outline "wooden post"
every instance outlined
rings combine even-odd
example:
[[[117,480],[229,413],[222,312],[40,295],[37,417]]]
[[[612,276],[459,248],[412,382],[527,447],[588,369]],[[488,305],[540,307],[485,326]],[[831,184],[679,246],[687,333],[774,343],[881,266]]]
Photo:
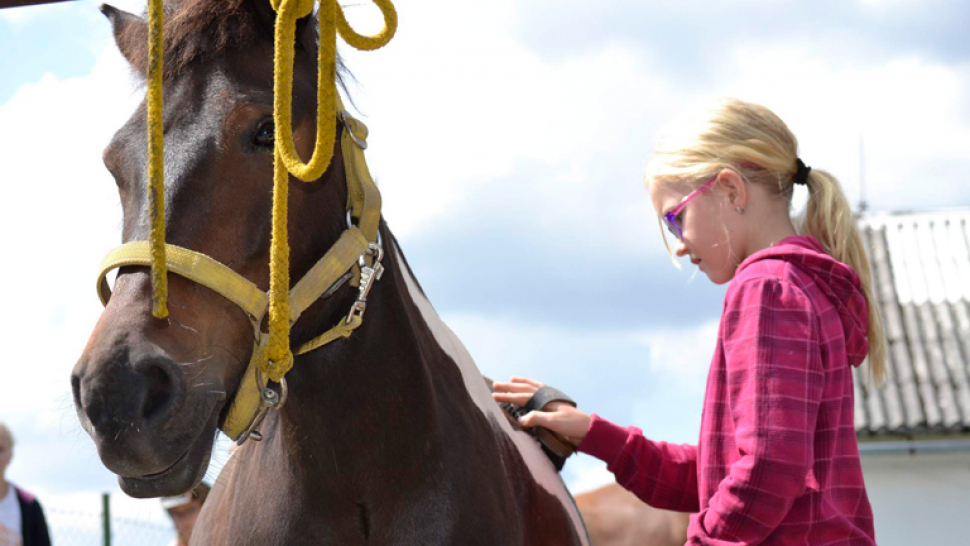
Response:
[[[111,528],[110,505],[110,497],[109,493],[102,493],[102,522],[103,546],[111,546]]]
[[[70,0],[0,0],[0,9],[5,8],[21,7],[33,5],[67,1]]]

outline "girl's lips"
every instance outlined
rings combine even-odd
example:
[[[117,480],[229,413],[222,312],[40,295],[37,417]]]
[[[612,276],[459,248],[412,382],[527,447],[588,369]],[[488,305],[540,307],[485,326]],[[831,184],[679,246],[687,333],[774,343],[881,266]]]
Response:
[[[699,259],[691,257],[691,263],[695,265],[695,266],[698,265],[702,261]]]

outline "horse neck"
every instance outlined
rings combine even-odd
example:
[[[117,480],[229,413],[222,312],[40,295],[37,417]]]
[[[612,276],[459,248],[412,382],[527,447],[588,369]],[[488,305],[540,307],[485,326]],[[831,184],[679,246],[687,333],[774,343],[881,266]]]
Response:
[[[425,457],[435,442],[436,400],[432,369],[426,356],[428,341],[407,286],[407,266],[396,247],[396,242],[387,229],[382,228],[386,249],[384,274],[371,291],[362,325],[351,336],[299,357],[288,377],[289,399],[275,423],[281,455],[298,459],[302,470],[332,483],[339,476],[352,481],[357,470],[372,472],[387,466],[388,457],[415,460]],[[310,323],[326,322],[307,317]],[[346,298],[340,298],[336,303],[343,304]]]
[[[241,535],[203,543],[263,543],[302,543],[295,537],[330,537],[335,544],[360,543],[361,534],[366,537],[372,521],[407,537],[421,537],[425,527],[453,538],[444,542],[403,538],[402,543],[474,543],[483,540],[496,544],[581,544],[574,530],[582,528],[578,514],[558,476],[529,437],[511,431],[460,343],[435,314],[412,276],[390,233],[384,230],[386,273],[371,293],[363,325],[352,336],[300,358],[288,376],[290,399],[280,413],[271,414],[263,443],[246,445],[224,471],[234,493],[223,493],[210,511],[209,521],[231,521],[236,513],[252,519],[252,537]],[[523,539],[523,521],[547,521]],[[510,516],[511,505],[524,510],[521,520]],[[266,484],[272,484],[271,495],[251,495],[251,491],[266,492]],[[210,525],[218,533],[235,533]]]

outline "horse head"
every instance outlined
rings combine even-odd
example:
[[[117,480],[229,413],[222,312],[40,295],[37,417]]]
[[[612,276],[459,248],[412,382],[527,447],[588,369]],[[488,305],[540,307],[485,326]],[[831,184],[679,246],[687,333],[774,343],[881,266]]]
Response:
[[[131,265],[119,269],[112,294],[74,370],[72,380],[75,406],[81,423],[94,440],[103,463],[118,475],[123,491],[135,497],[169,495],[189,490],[205,473],[216,432],[243,377],[253,349],[254,326],[251,317],[216,292],[177,275],[169,274],[169,318],[152,317],[149,269]],[[183,0],[166,3],[164,97],[166,242],[209,255],[265,291],[269,286],[269,260],[274,137],[273,116],[273,54],[272,31],[275,14],[266,0],[228,0],[221,2]],[[291,179],[289,222],[292,276],[299,278],[334,243],[346,226],[344,177],[339,146],[335,146],[333,160],[321,179],[311,184]],[[144,103],[118,131],[104,152],[104,163],[116,182],[123,210],[123,242],[146,240],[149,226],[146,183],[146,109]],[[293,128],[297,150],[306,158],[315,139],[316,27],[309,16],[298,23],[294,73]],[[147,24],[144,19],[106,5],[101,9],[111,22],[118,47],[136,73],[144,77],[147,63]],[[324,302],[314,306],[327,321],[339,316],[336,306]]]

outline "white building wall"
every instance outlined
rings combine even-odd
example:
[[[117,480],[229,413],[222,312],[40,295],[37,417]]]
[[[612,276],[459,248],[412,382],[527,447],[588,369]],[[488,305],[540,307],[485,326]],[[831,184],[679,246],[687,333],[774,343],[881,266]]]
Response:
[[[862,458],[863,469],[869,498],[874,512],[877,542],[879,546],[970,545],[970,451],[937,453],[928,452],[906,453],[878,453],[864,454]]]

